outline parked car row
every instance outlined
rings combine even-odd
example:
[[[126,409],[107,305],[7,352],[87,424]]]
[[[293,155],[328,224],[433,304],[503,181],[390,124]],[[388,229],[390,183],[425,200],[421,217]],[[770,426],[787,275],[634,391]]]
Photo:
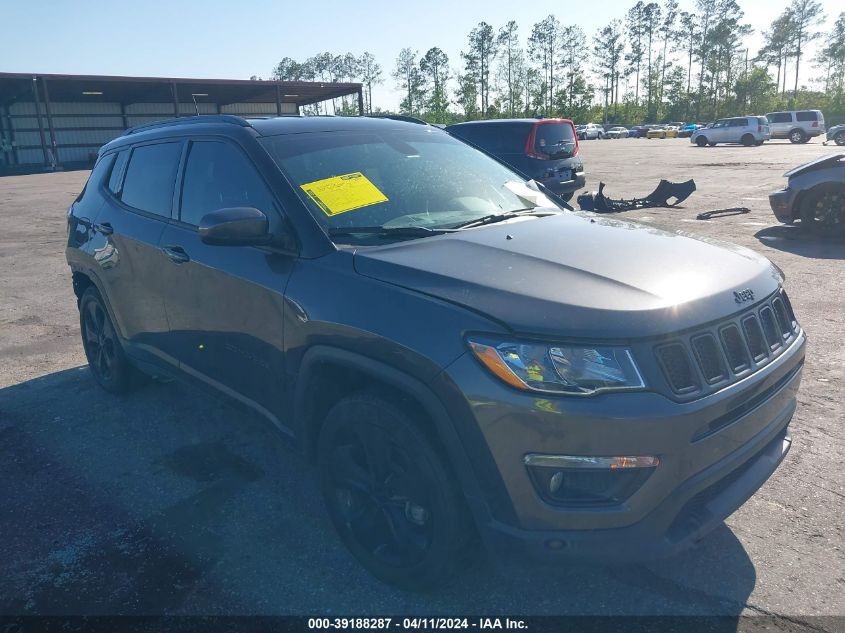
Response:
[[[678,138],[690,138],[691,142],[703,147],[716,145],[720,143],[737,143],[750,146],[759,145],[770,139],[787,139],[796,144],[806,143],[813,138],[826,134],[824,116],[820,110],[800,110],[768,113],[764,116],[756,115],[723,118],[709,124],[692,123],[649,124],[630,127],[616,126],[606,129],[600,125],[592,123],[576,127],[576,134],[580,140],[597,139],[641,138],[653,139]],[[839,145],[845,145],[845,125],[833,127],[827,134],[827,140],[833,140]]]

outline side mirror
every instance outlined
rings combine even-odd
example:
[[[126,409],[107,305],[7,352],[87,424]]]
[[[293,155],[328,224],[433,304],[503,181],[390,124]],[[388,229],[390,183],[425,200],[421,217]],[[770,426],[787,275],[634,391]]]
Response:
[[[204,243],[212,245],[256,245],[267,244],[270,240],[268,217],[260,210],[250,207],[233,207],[220,209],[206,214],[202,217],[198,230],[201,239]]]

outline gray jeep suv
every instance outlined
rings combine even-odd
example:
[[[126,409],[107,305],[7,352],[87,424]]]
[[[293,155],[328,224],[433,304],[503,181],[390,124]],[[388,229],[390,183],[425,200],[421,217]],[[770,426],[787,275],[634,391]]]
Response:
[[[787,453],[806,340],[787,299],[779,269],[751,250],[607,217],[569,212],[509,168],[435,127],[386,119],[327,117],[248,120],[225,115],[184,118],[135,128],[102,148],[89,180],[68,211],[67,257],[79,306],[82,341],[94,379],[108,391],[126,392],[149,375],[181,378],[226,395],[265,416],[314,461],[329,515],[344,543],[365,567],[383,581],[409,588],[431,587],[460,569],[481,543],[497,554],[568,560],[624,561],[672,554],[698,540],[734,511],[767,480]]]

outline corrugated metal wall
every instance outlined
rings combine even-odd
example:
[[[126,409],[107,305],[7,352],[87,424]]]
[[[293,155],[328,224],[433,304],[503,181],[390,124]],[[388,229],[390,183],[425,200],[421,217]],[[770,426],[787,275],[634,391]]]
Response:
[[[173,102],[128,104],[122,113],[120,103],[88,102],[51,102],[50,108],[57,147],[56,163],[60,164],[92,162],[98,149],[104,144],[122,134],[125,128],[174,117],[174,106]],[[1,132],[7,143],[15,142],[13,151],[0,152],[0,166],[5,162],[10,165],[43,164],[44,160],[35,102],[18,102],[8,106],[8,116],[3,116]],[[220,113],[252,117],[273,116],[277,114],[275,103],[236,103],[219,106]],[[216,103],[179,103],[179,115],[190,116],[195,115],[198,109],[200,114],[215,114],[219,111]],[[45,104],[40,103],[45,142],[49,150],[52,143]],[[296,104],[282,103],[283,114],[296,114]]]

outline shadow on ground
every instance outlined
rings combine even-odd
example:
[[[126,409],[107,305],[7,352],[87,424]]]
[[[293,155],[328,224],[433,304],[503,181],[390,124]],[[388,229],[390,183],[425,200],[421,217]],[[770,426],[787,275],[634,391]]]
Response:
[[[754,567],[734,534],[723,525],[691,552],[646,566],[594,567],[500,566],[484,561],[466,572],[452,587],[424,595],[404,593],[381,585],[363,572],[340,545],[327,520],[306,462],[290,449],[270,424],[236,407],[179,384],[151,384],[131,396],[117,397],[99,390],[84,367],[56,373],[0,390],[0,535],[0,614],[338,614],[636,614],[729,615],[716,630],[733,630],[756,580]]]
[[[813,236],[806,233],[797,225],[777,225],[765,228],[755,233],[755,237],[766,246],[804,257],[822,259],[845,259],[845,240]]]

